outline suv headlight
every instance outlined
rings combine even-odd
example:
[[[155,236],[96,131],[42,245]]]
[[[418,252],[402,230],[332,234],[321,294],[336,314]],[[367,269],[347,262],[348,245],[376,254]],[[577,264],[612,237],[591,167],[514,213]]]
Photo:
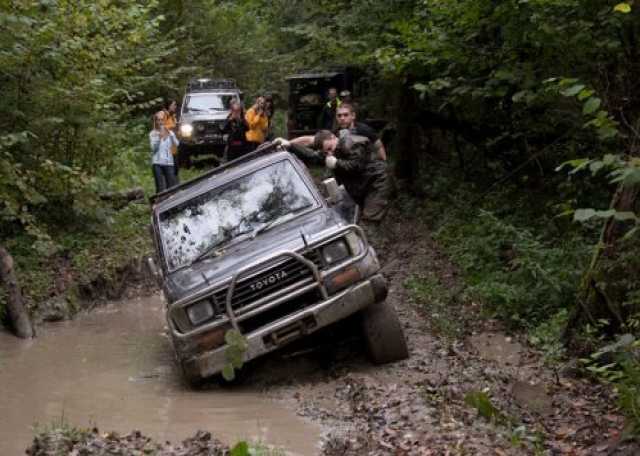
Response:
[[[193,325],[197,325],[213,317],[214,313],[213,308],[210,302],[206,300],[203,300],[191,305],[186,308],[187,315],[190,321]]]
[[[184,124],[180,126],[180,132],[182,136],[187,137],[191,136],[191,135],[193,131],[193,126],[190,124]]]
[[[329,265],[331,265],[345,259],[350,256],[349,248],[346,243],[344,239],[340,239],[330,243],[322,247],[322,255],[325,261]]]

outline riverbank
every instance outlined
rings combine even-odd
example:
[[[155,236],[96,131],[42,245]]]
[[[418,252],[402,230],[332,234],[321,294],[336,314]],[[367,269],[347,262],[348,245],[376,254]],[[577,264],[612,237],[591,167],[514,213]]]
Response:
[[[126,181],[129,186],[133,179],[140,196],[130,201],[121,198],[101,201],[100,206],[91,210],[86,217],[62,222],[50,229],[51,240],[46,247],[26,233],[2,241],[4,245],[14,258],[17,276],[27,310],[36,324],[72,319],[78,312],[91,309],[108,301],[149,294],[157,289],[157,283],[148,271],[146,259],[155,254],[149,228],[151,215],[148,198],[153,192],[153,184],[150,171],[144,166],[137,167],[132,179]],[[202,173],[202,169],[181,169],[181,180],[188,180]],[[4,306],[4,289],[0,287],[0,317]],[[120,188],[123,184],[119,183],[116,187]]]
[[[80,311],[92,308],[107,300],[121,299],[126,295],[145,293],[153,289],[155,285],[147,270],[145,258],[154,252],[147,227],[149,222],[149,206],[145,199],[129,203],[126,207],[110,213],[103,222],[89,221],[83,226],[71,226],[53,236],[53,242],[59,247],[53,252],[42,252],[35,248],[31,239],[27,235],[5,241],[15,261],[17,274],[26,307],[35,323],[58,321],[69,319]]]

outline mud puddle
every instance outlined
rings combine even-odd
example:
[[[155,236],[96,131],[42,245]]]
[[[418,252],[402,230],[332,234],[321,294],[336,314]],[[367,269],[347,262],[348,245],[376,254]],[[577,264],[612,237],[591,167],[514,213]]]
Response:
[[[300,419],[295,413],[248,386],[225,388],[214,386],[196,392],[185,387],[175,366],[169,340],[164,335],[161,297],[155,296],[113,304],[70,322],[47,326],[34,341],[22,341],[0,331],[0,455],[22,455],[33,437],[33,425],[64,421],[79,427],[99,426],[100,430],[124,433],[137,429],[153,438],[175,442],[191,436],[197,428],[208,431],[230,444],[241,439],[250,439],[277,446],[294,455],[310,455],[319,453],[320,428]]]

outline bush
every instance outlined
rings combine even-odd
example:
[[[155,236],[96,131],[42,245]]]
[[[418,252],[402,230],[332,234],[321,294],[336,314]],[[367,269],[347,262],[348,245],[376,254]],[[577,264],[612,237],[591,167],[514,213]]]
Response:
[[[573,304],[581,273],[587,257],[588,247],[577,241],[554,247],[526,228],[517,227],[497,218],[493,213],[481,210],[477,216],[468,221],[448,224],[437,232],[436,237],[447,249],[455,262],[462,268],[467,282],[467,293],[481,300],[494,315],[513,324],[530,327],[535,326],[564,308],[570,308]]]

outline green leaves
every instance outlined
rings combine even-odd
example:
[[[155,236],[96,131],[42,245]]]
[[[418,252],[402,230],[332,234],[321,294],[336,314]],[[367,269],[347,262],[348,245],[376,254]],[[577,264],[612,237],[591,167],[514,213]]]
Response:
[[[239,442],[232,448],[230,452],[230,456],[250,456],[250,451],[248,443],[244,441],[240,441],[242,442]]]
[[[161,31],[155,17],[157,2],[145,4],[128,3],[117,7],[108,2],[59,0],[54,7],[36,7],[38,2],[24,2],[23,6],[0,5],[0,22],[5,32],[0,37],[0,65],[5,76],[0,114],[4,120],[0,138],[0,149],[4,169],[0,171],[0,199],[8,204],[0,209],[3,228],[37,233],[44,240],[47,229],[59,229],[55,224],[73,223],[77,218],[102,220],[105,212],[97,200],[98,182],[102,182],[101,191],[109,191],[113,181],[122,180],[121,171],[129,176],[129,185],[133,185],[130,169],[133,163],[124,157],[125,151],[146,146],[143,133],[131,129],[132,111],[140,116],[140,105],[147,102],[160,70],[160,58],[170,55],[173,43]],[[163,78],[169,70],[163,65]]]
[[[232,381],[235,377],[235,370],[242,368],[244,361],[244,357],[246,353],[248,346],[246,338],[235,329],[230,329],[225,335],[225,340],[227,344],[225,352],[225,364],[222,371],[223,378],[228,381]]]
[[[582,92],[586,85],[582,84],[576,84],[574,85],[561,91],[561,94],[565,96],[570,97],[575,96]]]
[[[585,103],[583,107],[583,114],[587,115],[590,114],[594,113],[600,107],[601,103],[601,99],[597,97],[590,97]]]
[[[479,415],[488,420],[500,421],[504,419],[502,413],[494,406],[486,393],[482,391],[471,391],[465,395],[464,400],[465,403],[473,407],[478,411]]]
[[[622,2],[614,6],[613,11],[625,14],[627,14],[631,12],[631,7],[629,3],[625,2]]]

